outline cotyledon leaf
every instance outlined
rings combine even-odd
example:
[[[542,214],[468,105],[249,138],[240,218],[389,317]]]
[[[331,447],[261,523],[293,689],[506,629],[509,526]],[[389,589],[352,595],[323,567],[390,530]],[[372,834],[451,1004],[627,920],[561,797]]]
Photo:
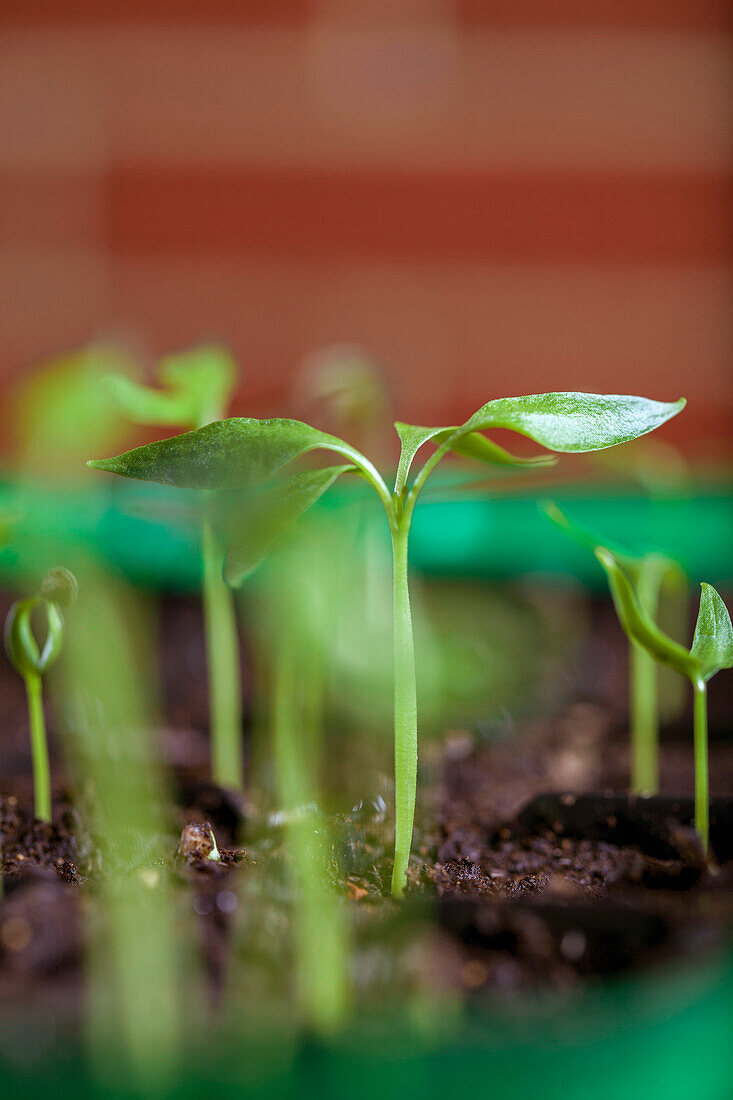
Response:
[[[642,606],[626,572],[616,556],[605,547],[598,547],[594,553],[607,574],[617,615],[628,638],[642,646],[659,662],[668,665],[689,678],[693,678],[699,674],[699,662],[686,648],[672,639],[661,630]]]
[[[527,436],[551,450],[562,452],[585,452],[603,449],[633,440],[657,428],[682,410],[686,404],[685,399],[667,403],[630,395],[604,395],[573,392],[561,392],[493,400],[477,411],[461,428],[462,432],[481,430],[500,427],[516,431]]]
[[[460,454],[485,461],[517,466],[536,466],[553,462],[551,456],[536,456],[526,459],[513,456],[479,434],[494,427],[517,431],[552,451],[565,452],[584,452],[603,449],[630,441],[655,429],[682,410],[686,400],[668,403],[630,395],[603,395],[572,392],[559,392],[489,401],[461,426],[444,428],[424,428],[398,422],[395,426],[403,445],[395,487],[395,492],[401,492],[416,453],[423,444],[431,440]]]
[[[474,432],[457,438],[451,449],[464,457],[495,464],[520,468],[528,468],[551,465],[556,461],[552,455],[545,455],[522,457],[513,455],[478,432]],[[395,427],[401,441],[401,452],[395,484],[395,492],[400,493],[406,483],[412,463],[417,452],[424,443],[432,441],[440,445],[455,433],[460,431],[459,427],[428,428],[396,422]]]
[[[720,670],[733,667],[733,629],[729,613],[722,599],[713,586],[703,582],[701,586],[700,606],[690,654],[699,662],[702,680],[706,681]]]
[[[300,517],[314,505],[339,476],[347,472],[357,472],[354,465],[342,465],[299,473],[261,492],[254,491],[222,515],[222,509],[227,507],[227,494],[221,494],[217,502],[217,509],[219,513],[218,534],[226,550],[224,578],[229,585],[236,587],[259,566],[275,542],[292,528]]]
[[[331,450],[345,457],[374,481],[379,476],[364,456],[343,441],[302,422],[290,419],[231,418],[209,424],[199,429],[136,448],[110,459],[89,461],[91,467],[139,480],[156,482],[182,488],[213,490],[241,488],[268,480],[295,459],[315,449]]]

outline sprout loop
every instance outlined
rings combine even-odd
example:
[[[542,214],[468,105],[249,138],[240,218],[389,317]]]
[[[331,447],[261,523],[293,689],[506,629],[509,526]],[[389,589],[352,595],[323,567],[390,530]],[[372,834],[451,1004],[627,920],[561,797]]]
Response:
[[[11,606],[5,621],[5,647],[10,662],[24,680],[28,703],[33,767],[36,817],[45,821],[51,821],[51,798],[50,773],[42,695],[42,675],[58,657],[63,644],[64,622],[61,607],[68,607],[76,597],[78,587],[74,575],[67,569],[59,567],[51,570],[46,576],[37,594],[17,601]],[[40,608],[46,614],[46,636],[41,646],[34,635],[32,620],[33,613]]]

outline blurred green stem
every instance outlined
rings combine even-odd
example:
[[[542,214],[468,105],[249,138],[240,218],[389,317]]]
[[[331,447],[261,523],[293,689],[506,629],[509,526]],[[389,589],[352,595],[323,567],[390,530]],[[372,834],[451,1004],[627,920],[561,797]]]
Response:
[[[702,680],[693,683],[694,699],[694,749],[695,771],[695,825],[703,846],[703,850],[707,853],[709,838],[709,798],[708,773],[707,684]]]
[[[631,772],[631,786],[635,793],[655,794],[659,791],[657,668],[653,657],[641,645],[630,643],[630,714],[632,759]]]
[[[24,676],[28,703],[34,785],[35,815],[37,819],[50,823],[52,818],[50,770],[42,692],[42,681],[40,675],[35,673]]]
[[[304,1021],[319,1034],[331,1033],[342,1023],[347,1004],[347,961],[344,923],[338,900],[329,887],[327,871],[330,849],[327,826],[316,803],[318,762],[322,708],[323,674],[317,654],[296,640],[295,632],[283,618],[283,632],[275,669],[273,717],[276,770],[280,803],[285,813],[290,869],[296,892],[292,922],[296,963],[295,970],[299,1005]]]
[[[657,794],[659,789],[659,687],[658,672],[655,660],[644,647],[630,641],[629,662],[629,699],[630,733],[632,762],[631,767],[631,790],[637,794]],[[636,580],[639,602],[651,618],[656,620],[665,566],[657,555],[651,555],[640,562],[636,576]]]
[[[242,732],[242,709],[238,635],[233,591],[224,582],[222,572],[224,556],[214,534],[210,521],[206,517],[202,525],[203,593],[209,690],[210,731],[213,781],[221,786],[242,790],[244,783]]]
[[[411,512],[402,512],[392,529],[393,577],[394,676],[395,804],[395,854],[391,888],[393,896],[400,897],[404,891],[412,839],[416,794],[418,749],[417,734],[417,696],[413,632],[408,580],[408,540]]]

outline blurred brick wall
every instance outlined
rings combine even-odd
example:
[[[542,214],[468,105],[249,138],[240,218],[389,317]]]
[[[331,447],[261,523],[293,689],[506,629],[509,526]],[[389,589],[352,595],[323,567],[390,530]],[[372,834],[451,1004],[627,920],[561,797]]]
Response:
[[[3,0],[0,20],[0,379],[19,375],[41,357],[94,337],[124,335],[152,355],[204,338],[218,337],[233,346],[246,372],[238,407],[259,413],[280,411],[302,359],[320,345],[346,341],[369,347],[391,370],[399,415],[422,423],[464,417],[490,396],[550,389],[592,389],[694,399],[673,430],[683,442],[700,433],[713,447],[727,436],[733,403],[733,21],[728,0],[358,0],[125,0]]]

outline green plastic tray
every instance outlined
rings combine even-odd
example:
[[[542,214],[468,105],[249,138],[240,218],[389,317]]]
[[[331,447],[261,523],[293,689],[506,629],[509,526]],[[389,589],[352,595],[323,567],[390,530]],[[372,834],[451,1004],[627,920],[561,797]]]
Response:
[[[137,582],[169,589],[194,589],[199,583],[198,534],[192,495],[182,491],[110,479],[106,484],[81,491],[20,486],[10,481],[0,484],[0,509],[24,516],[19,535],[0,554],[0,567],[6,574],[45,566],[49,545],[70,540],[95,548],[113,566]],[[415,510],[410,549],[412,567],[427,575],[496,578],[538,573],[547,578],[573,577],[590,586],[604,587],[603,573],[590,553],[556,528],[540,512],[536,493],[516,493],[494,497],[463,494],[454,497],[426,496]],[[733,493],[726,485],[701,488],[693,495],[651,501],[645,496],[607,487],[593,493],[559,485],[551,496],[576,521],[630,549],[652,546],[678,559],[693,580],[705,580],[721,588],[733,580]],[[367,491],[357,486],[331,491],[319,506],[324,511],[339,509],[360,499],[376,525],[385,521]]]

